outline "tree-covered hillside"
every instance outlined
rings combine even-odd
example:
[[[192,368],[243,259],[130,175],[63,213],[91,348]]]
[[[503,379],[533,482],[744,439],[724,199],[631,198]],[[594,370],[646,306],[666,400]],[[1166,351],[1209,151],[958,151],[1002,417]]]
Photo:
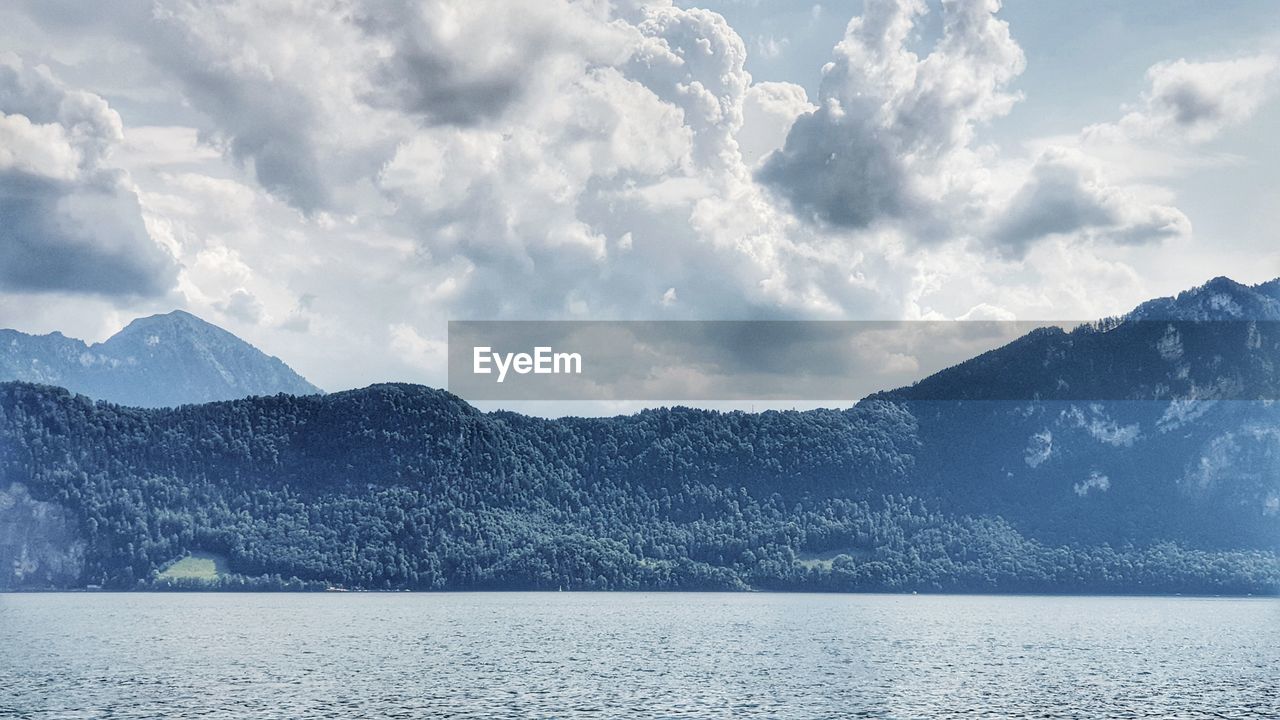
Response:
[[[692,589],[737,588],[873,590],[1268,592],[1280,579],[1275,547],[1209,548],[1148,535],[1118,545],[1039,542],[994,513],[953,513],[915,476],[920,444],[916,419],[900,405],[871,401],[843,411],[723,413],[682,409],[648,411],[627,418],[550,420],[478,412],[450,394],[417,386],[385,385],[328,396],[259,398],[166,410],[125,409],[42,386],[7,383],[0,390],[0,485],[21,484],[32,497],[69,511],[84,541],[82,582],[125,588],[149,582],[166,563],[194,551],[221,554],[234,574],[369,588],[501,588]],[[36,569],[22,577],[27,586],[41,583]]]
[[[1221,279],[1174,298],[1149,302],[1129,316],[1068,330],[1043,330],[897,391],[879,394],[847,409],[749,414],[674,408],[612,418],[541,419],[509,413],[482,413],[447,392],[411,385],[383,385],[326,396],[273,396],[156,410],[119,407],[39,384],[0,383],[0,586],[229,587],[712,589],[1274,593],[1280,586],[1280,284],[1246,287]],[[213,580],[168,567],[192,553],[217,570]]]
[[[894,403],[916,418],[921,445],[915,475],[958,511],[996,513],[1015,520],[1019,528],[1043,540],[1120,543],[1134,539],[1174,539],[1206,547],[1280,547],[1280,356],[1280,281],[1249,287],[1221,278],[1175,297],[1147,302],[1129,315],[1065,330],[1049,327],[904,388],[871,396],[872,401]]]

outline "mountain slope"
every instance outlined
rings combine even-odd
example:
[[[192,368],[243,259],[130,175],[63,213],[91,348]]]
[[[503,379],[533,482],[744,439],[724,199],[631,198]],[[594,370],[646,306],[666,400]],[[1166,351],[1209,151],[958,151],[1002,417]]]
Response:
[[[153,587],[158,569],[189,552],[219,554],[236,577],[219,580],[220,587],[301,587],[308,583],[370,588],[458,589],[471,588],[711,589],[1267,593],[1280,591],[1280,405],[1271,402],[1279,337],[1242,309],[1265,310],[1273,286],[1247,287],[1216,281],[1158,306],[1159,319],[1143,312],[1067,332],[1043,330],[915,384],[838,411],[730,413],[674,408],[621,417],[548,419],[479,411],[449,393],[411,385],[383,385],[325,396],[272,396],[154,411],[117,407],[44,386],[0,383],[0,490],[15,500],[0,503],[0,523],[20,529],[0,537],[1,585],[92,583],[118,588]]]
[[[54,333],[46,336],[31,336],[11,330],[0,330],[0,380],[15,380],[56,385],[96,398],[131,406],[160,407],[280,393],[311,394],[321,392],[278,359],[267,355],[232,334],[181,310],[166,314],[137,319],[106,341],[92,345]]]
[[[0,383],[0,486],[29,501],[0,509],[0,522],[27,528],[0,568],[17,567],[0,585],[48,586],[79,558],[78,581],[116,588],[153,587],[158,569],[191,551],[220,554],[237,577],[224,578],[225,587],[306,587],[306,582],[368,588],[459,589],[712,589],[1272,593],[1280,586],[1280,558],[1273,542],[1205,546],[1177,535],[1177,527],[1134,525],[1125,544],[1042,542],[1017,527],[1027,519],[1011,505],[1008,519],[993,512],[960,512],[926,493],[914,479],[916,458],[923,453],[913,416],[893,403],[867,402],[848,410],[747,414],[678,409],[648,411],[629,417],[552,420],[477,411],[449,394],[416,386],[385,385],[325,396],[274,396],[166,410],[140,410],[90,402],[56,388]],[[74,538],[63,556],[50,555],[51,538]]]
[[[1206,546],[1280,543],[1280,381],[1280,284],[1273,282],[1251,287],[1220,278],[1175,297],[1146,302],[1128,315],[1066,331],[1043,329],[907,387],[873,397],[906,408],[919,423],[920,442],[930,451],[920,455],[916,478],[955,507],[1020,516],[1020,529],[1042,539],[1123,542],[1143,527]]]
[[[1183,321],[1224,320],[1251,320],[1261,322],[1280,322],[1280,279],[1252,286],[1247,286],[1225,277],[1217,277],[1201,286],[1184,292],[1175,297],[1158,298],[1144,303],[1126,316],[1126,320],[1179,320]]]

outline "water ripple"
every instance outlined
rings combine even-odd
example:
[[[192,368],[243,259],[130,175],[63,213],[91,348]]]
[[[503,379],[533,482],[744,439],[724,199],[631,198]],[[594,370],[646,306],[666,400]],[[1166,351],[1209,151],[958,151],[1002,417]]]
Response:
[[[104,594],[0,595],[0,716],[20,718],[568,718],[1280,718],[1280,602],[1270,600],[928,596],[514,593],[510,594],[364,594],[360,595]]]

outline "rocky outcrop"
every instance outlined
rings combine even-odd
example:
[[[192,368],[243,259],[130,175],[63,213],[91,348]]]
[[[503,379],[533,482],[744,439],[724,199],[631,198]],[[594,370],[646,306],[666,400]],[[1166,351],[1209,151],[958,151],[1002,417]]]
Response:
[[[85,545],[79,534],[75,520],[67,510],[55,504],[34,499],[23,485],[15,483],[0,489],[0,590],[55,588],[73,587],[80,584],[84,566]]]

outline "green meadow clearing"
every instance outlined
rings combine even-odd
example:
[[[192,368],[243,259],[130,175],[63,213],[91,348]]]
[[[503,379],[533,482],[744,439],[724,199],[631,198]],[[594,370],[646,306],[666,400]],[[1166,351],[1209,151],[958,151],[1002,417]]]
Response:
[[[215,581],[227,573],[226,559],[221,556],[211,553],[195,552],[174,562],[159,573],[158,578],[164,580],[194,579],[199,580]]]

